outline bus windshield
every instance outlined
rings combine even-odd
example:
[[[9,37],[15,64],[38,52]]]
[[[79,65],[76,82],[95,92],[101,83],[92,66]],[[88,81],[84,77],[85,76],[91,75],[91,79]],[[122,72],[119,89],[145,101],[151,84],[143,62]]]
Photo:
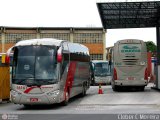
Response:
[[[52,84],[56,82],[57,82],[57,67],[55,53],[56,55],[56,47],[47,46],[43,46],[39,45],[41,46],[20,46],[15,48],[13,60],[13,80],[12,82],[16,84],[37,84],[39,85]]]
[[[95,63],[94,72],[95,70],[95,76],[106,76],[111,75],[111,71],[107,62],[102,62],[104,63]]]

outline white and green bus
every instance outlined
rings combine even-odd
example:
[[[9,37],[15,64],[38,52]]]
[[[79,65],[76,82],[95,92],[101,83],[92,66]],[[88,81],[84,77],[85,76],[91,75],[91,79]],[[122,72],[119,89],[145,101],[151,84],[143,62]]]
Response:
[[[114,67],[112,84],[112,88],[115,92],[116,91],[125,86],[128,86],[137,87],[141,89],[143,91],[148,82],[147,65],[147,53],[146,44],[141,40],[131,39],[127,39],[125,40],[121,40],[117,41],[114,45],[113,52],[113,61]]]
[[[92,62],[94,74],[94,78],[92,80],[92,85],[101,84],[111,84],[112,77],[113,75],[112,76],[113,71],[112,73],[113,67],[109,61],[99,60],[93,60]]]

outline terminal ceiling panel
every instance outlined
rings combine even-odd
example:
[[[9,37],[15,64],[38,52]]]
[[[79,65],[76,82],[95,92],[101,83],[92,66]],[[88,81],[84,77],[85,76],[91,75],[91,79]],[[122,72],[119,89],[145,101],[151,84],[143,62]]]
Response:
[[[159,25],[160,21],[159,22],[160,14],[160,1],[152,1],[148,2],[115,2],[97,3],[97,5],[102,23],[104,29],[108,29],[123,28],[138,28],[151,27],[155,27]]]

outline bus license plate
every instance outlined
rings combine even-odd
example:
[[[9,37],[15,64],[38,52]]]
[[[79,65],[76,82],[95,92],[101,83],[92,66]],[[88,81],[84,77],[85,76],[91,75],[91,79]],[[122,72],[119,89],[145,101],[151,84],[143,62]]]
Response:
[[[128,77],[127,80],[135,80],[135,78],[133,77]]]
[[[30,98],[30,102],[38,102],[38,98]]]

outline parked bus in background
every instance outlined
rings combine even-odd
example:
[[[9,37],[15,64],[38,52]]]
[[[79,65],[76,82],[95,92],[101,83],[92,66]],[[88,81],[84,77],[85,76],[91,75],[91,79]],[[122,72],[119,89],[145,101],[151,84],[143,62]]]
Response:
[[[111,84],[112,76],[112,68],[113,68],[109,63],[108,61],[94,60],[93,59],[92,63],[94,71],[94,80],[93,78],[92,83],[93,85],[98,84]]]
[[[129,39],[125,39],[127,40],[122,40],[118,41],[114,44],[113,53],[114,69],[114,73],[112,83],[112,89],[115,91],[119,90],[122,87],[127,86],[131,86],[140,88],[143,91],[148,82],[147,67],[147,53],[146,44],[141,40]]]
[[[44,38],[46,39],[36,39],[21,41],[16,44],[13,48],[13,59],[12,78],[12,82],[11,99],[13,103],[18,104],[23,104],[24,106],[28,106],[36,104],[44,104],[63,103],[65,106],[68,102],[69,98],[80,94],[83,96],[86,94],[86,90],[90,87],[90,59],[89,52],[88,48],[83,45],[69,42],[68,41],[52,39]]]

